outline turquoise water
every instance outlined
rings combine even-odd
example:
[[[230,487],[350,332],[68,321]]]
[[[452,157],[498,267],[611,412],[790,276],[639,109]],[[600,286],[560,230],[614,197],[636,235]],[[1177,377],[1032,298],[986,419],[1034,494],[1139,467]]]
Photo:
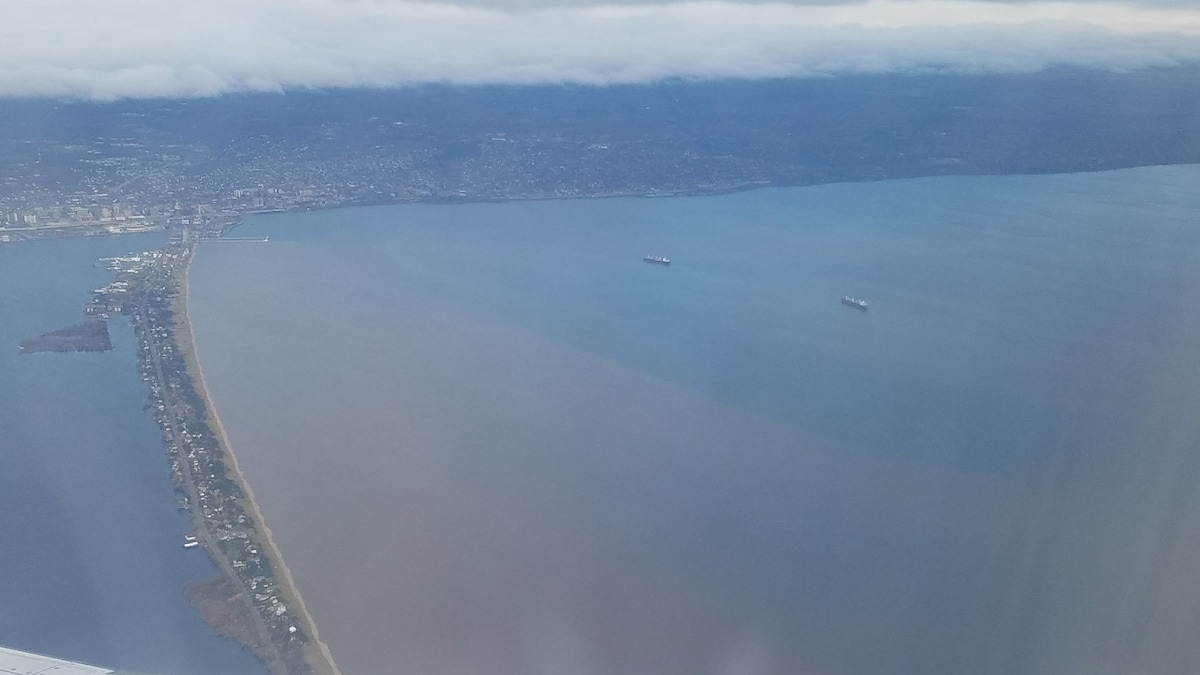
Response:
[[[214,635],[182,597],[185,583],[214,576],[217,571],[204,556],[181,549],[182,536],[190,530],[186,517],[177,513],[163,445],[153,418],[143,408],[148,394],[137,373],[135,344],[128,322],[117,318],[110,326],[115,350],[106,353],[17,355],[18,340],[79,322],[92,289],[109,280],[108,272],[91,266],[96,259],[161,246],[161,236],[134,236],[25,243],[0,247],[0,515],[0,645],[139,672],[179,675],[252,674],[265,672],[246,651]]]
[[[1200,405],[1200,166],[1063,176],[957,177],[760,191],[706,198],[380,207],[257,217],[239,234],[270,236],[270,244],[207,244],[193,268],[193,310],[202,362],[237,453],[326,641],[346,675],[392,672],[516,673],[1188,673],[1196,666],[1200,562],[1195,409]],[[839,304],[844,293],[871,301],[865,314]],[[642,263],[642,255],[670,255],[670,268]]]

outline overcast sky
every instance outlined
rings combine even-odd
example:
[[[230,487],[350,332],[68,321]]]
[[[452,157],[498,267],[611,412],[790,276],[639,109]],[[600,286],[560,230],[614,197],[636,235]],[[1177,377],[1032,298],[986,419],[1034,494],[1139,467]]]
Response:
[[[324,87],[393,86],[426,82],[479,83],[630,83],[673,77],[688,78],[802,76],[892,72],[1025,72],[1056,65],[1125,70],[1155,66],[1200,65],[1200,3],[1196,0],[1013,2],[962,0],[911,0],[663,3],[629,0],[602,5],[582,0],[469,0],[420,3],[391,0],[0,0],[0,95],[95,98],[209,95],[231,91]]]

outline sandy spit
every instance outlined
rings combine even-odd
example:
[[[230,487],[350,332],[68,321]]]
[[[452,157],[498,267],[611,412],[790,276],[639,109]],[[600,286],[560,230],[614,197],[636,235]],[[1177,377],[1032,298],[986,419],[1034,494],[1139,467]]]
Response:
[[[193,255],[180,277],[182,300],[182,315],[177,315],[176,321],[186,327],[187,345],[178,345],[184,352],[187,366],[197,392],[206,405],[210,427],[214,430],[233,479],[241,488],[245,496],[243,503],[265,539],[261,542],[273,567],[282,577],[281,587],[289,605],[299,618],[302,629],[312,638],[305,650],[305,657],[318,675],[343,675],[335,663],[327,645],[320,637],[316,624],[304,602],[291,573],[256,502],[250,484],[240,469],[225,429],[219,417],[215,403],[208,391],[197,351],[194,327],[190,321],[190,286],[189,279]]]

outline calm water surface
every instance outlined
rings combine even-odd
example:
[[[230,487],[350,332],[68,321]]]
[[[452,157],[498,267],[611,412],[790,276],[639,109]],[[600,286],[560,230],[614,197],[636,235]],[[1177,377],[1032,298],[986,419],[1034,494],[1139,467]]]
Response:
[[[119,318],[109,324],[115,349],[108,353],[18,355],[19,340],[79,322],[92,289],[111,279],[108,271],[92,267],[95,259],[161,246],[160,235],[0,244],[0,563],[0,645],[139,672],[179,675],[257,675],[266,671],[238,645],[214,635],[182,597],[185,583],[214,576],[217,569],[201,554],[181,549],[182,536],[190,530],[187,518],[176,511],[164,446],[152,416],[143,410],[148,395],[136,368],[136,346],[129,323]]]
[[[258,217],[239,234],[271,236],[270,244],[208,244],[193,266],[193,311],[204,368],[239,457],[325,639],[345,674],[598,675],[1194,672],[1200,663],[1200,503],[1197,495],[1200,428],[1200,166],[1065,176],[944,178],[762,191],[707,198],[384,207]],[[865,314],[839,304],[843,293],[871,301]],[[642,263],[642,255],[670,255],[670,268]]]

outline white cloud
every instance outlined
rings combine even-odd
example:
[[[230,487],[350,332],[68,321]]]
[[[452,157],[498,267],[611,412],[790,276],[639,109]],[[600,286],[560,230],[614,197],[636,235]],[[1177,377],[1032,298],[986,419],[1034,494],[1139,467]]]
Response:
[[[498,7],[377,0],[208,0],[196,4],[161,0],[0,0],[0,95],[96,98],[209,95],[231,91],[324,87],[393,86],[425,82],[480,83],[630,83],[673,77],[692,78],[801,76],[913,71],[976,72],[1023,72],[1058,65],[1127,70],[1153,66],[1200,65],[1200,10],[1160,3],[1064,2],[1001,3],[966,0],[876,0],[855,4],[793,4],[718,2]]]

